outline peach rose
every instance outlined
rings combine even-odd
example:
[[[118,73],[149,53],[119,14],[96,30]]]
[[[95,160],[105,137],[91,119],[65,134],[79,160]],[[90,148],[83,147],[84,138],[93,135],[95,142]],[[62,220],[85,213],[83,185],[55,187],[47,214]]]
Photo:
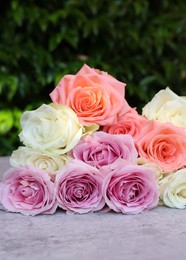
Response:
[[[161,123],[157,121],[150,121],[143,127],[142,127],[140,135],[137,141],[137,149],[141,157],[147,159],[148,161],[156,163],[164,172],[169,172],[180,169],[182,167],[186,166],[186,133],[183,128],[177,127],[170,123]]]
[[[78,117],[81,124],[88,125],[92,123],[95,123],[99,125],[110,125],[114,123],[117,119],[116,115],[122,110],[128,110],[128,106],[127,102],[123,107],[124,102],[125,86],[126,84],[119,81],[105,72],[90,68],[86,63],[76,75],[67,75],[62,78],[55,89],[54,89],[50,95],[53,102],[59,104],[66,104],[74,110]]]
[[[147,120],[146,118],[138,114],[136,110],[131,108],[129,111],[121,115],[119,115],[117,122],[118,123],[108,126],[104,126],[102,130],[110,134],[128,134],[132,136],[134,140],[134,142],[137,138],[143,125],[144,125]]]

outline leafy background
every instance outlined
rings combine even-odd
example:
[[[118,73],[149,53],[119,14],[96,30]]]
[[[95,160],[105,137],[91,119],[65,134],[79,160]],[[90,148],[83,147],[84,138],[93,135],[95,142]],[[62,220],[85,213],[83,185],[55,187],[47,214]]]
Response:
[[[154,1],[146,0],[135,1],[129,0],[70,0],[64,1],[60,0],[46,1],[42,0],[38,1],[32,0],[23,1],[19,0],[0,1],[0,144],[0,155],[7,155],[19,145],[18,134],[20,130],[19,121],[22,111],[36,108],[42,103],[50,103],[49,94],[62,76],[68,73],[72,74],[77,72],[84,63],[96,68],[107,71],[118,79],[127,83],[126,97],[131,106],[137,106],[140,112],[142,107],[157,91],[168,86],[179,95],[186,95],[186,5],[185,1],[158,0]]]

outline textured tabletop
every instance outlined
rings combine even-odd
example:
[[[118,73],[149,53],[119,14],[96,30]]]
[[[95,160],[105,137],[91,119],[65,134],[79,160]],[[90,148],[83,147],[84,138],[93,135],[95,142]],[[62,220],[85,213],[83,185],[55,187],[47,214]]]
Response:
[[[23,216],[20,214],[7,213],[0,210],[0,259],[15,259],[34,260],[53,259],[66,260],[70,259],[79,260],[110,260],[125,259],[129,260],[134,259],[150,260],[157,259],[186,259],[186,210],[176,210],[163,207],[159,207],[149,212],[138,215],[125,215],[113,213],[96,213],[81,215],[67,215],[60,210],[55,214],[51,216],[45,215],[30,217]],[[0,179],[5,170],[9,168],[9,158],[0,158]]]

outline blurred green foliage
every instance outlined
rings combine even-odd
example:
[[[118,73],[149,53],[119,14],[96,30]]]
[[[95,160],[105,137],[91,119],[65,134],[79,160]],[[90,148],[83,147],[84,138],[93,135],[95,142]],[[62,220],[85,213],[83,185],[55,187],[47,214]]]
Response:
[[[186,95],[186,5],[185,1],[158,0],[154,1],[146,0],[135,1],[129,0],[66,0],[40,1],[30,0],[24,1],[18,0],[0,1],[0,140],[1,144],[0,155],[8,155],[19,145],[18,134],[20,130],[19,119],[23,110],[37,108],[42,102],[50,103],[49,94],[62,76],[68,73],[72,74],[77,72],[84,63],[96,68],[107,71],[118,79],[127,83],[126,96],[131,106],[136,106],[140,108],[159,90],[168,86],[179,95]]]

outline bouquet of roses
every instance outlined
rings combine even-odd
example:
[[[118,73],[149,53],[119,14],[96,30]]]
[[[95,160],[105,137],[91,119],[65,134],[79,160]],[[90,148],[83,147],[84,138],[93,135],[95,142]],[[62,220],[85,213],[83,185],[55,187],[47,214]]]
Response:
[[[11,168],[5,173],[0,184],[0,209],[12,212],[19,212],[26,215],[53,214],[58,207],[69,213],[83,213],[112,210],[126,214],[137,214],[152,209],[159,204],[182,209],[186,207],[186,98],[178,96],[168,88],[157,93],[154,97],[143,109],[142,115],[138,114],[135,108],[131,108],[125,99],[125,84],[119,81],[105,72],[84,65],[76,75],[67,75],[63,77],[50,95],[53,103],[41,105],[38,109],[24,112],[20,121],[22,129],[19,137],[23,145],[13,152],[10,158]]]

